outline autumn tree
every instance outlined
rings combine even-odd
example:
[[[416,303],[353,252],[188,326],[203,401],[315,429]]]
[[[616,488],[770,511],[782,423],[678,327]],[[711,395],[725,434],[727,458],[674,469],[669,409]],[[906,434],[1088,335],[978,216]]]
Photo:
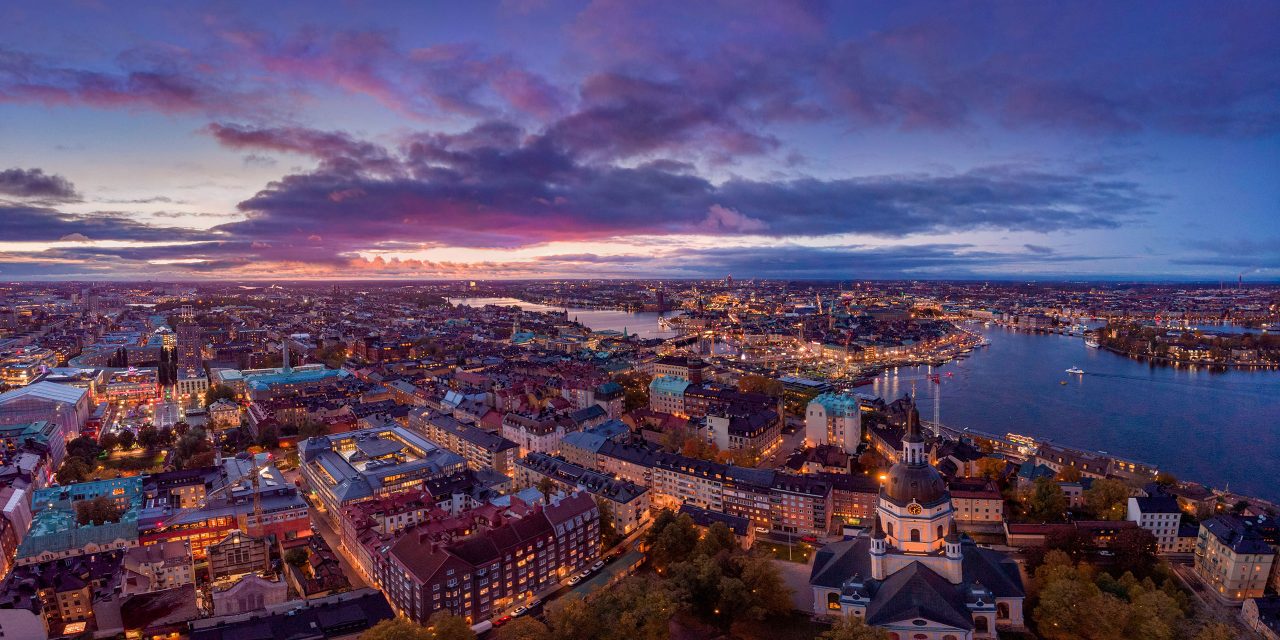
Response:
[[[602,611],[595,606],[576,596],[567,596],[554,601],[547,607],[546,614],[547,627],[550,631],[550,637],[556,640],[593,640],[601,634],[604,624],[601,617]]]
[[[526,617],[516,618],[497,631],[496,636],[499,640],[565,640],[565,636],[553,635],[545,624],[532,617]]]
[[[1068,500],[1060,487],[1052,479],[1045,477],[1036,479],[1033,487],[1024,500],[1027,515],[1032,521],[1047,522],[1055,522],[1063,520],[1068,506]]]
[[[1127,509],[1127,501],[1130,494],[1129,487],[1121,481],[1107,478],[1094,479],[1089,489],[1084,491],[1083,496],[1086,507],[1093,516],[1102,520],[1125,520]]]
[[[476,636],[465,619],[446,611],[440,611],[431,616],[427,623],[427,628],[431,633],[430,640],[475,640]]]
[[[867,625],[862,618],[851,616],[842,616],[831,629],[819,635],[819,640],[889,640],[889,633],[885,630]]]
[[[361,634],[358,640],[433,640],[434,636],[426,628],[416,624],[406,618],[394,617],[381,621]]]
[[[1115,554],[1115,568],[1121,572],[1131,572],[1138,576],[1149,576],[1157,562],[1156,556],[1158,545],[1158,541],[1150,531],[1137,527],[1133,527],[1119,530],[1109,547]]]

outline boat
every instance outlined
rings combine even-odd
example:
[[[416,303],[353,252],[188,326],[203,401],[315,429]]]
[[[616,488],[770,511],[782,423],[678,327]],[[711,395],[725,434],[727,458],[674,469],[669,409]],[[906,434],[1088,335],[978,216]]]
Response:
[[[1084,341],[1085,346],[1087,347],[1096,349],[1100,346],[1096,339],[1090,338],[1086,338]]]
[[[1060,385],[1067,385],[1067,383],[1065,380],[1061,380],[1060,383]]]
[[[1081,375],[1085,373],[1083,370],[1076,366],[1071,367],[1065,370],[1069,374]]]

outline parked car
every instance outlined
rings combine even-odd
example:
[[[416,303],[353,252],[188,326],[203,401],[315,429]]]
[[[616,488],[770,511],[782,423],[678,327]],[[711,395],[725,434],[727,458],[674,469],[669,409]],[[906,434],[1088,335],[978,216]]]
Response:
[[[579,575],[580,574],[575,574],[568,579],[568,585],[573,586],[578,584],[583,581],[583,576]]]
[[[599,560],[591,566],[591,571],[598,571],[605,566],[605,560]]]
[[[529,612],[529,607],[525,606],[521,606],[514,611],[513,616],[516,617],[522,616]]]
[[[801,537],[801,541],[806,543],[813,544],[817,543],[819,541],[815,536],[809,535]]]
[[[499,627],[509,622],[513,619],[513,615],[505,615],[492,621],[495,627]]]

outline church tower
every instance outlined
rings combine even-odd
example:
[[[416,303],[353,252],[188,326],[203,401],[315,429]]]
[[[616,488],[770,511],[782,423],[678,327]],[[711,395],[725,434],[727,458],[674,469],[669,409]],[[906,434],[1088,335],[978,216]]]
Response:
[[[878,556],[876,539],[872,540],[872,558],[873,578],[882,579],[914,562],[921,562],[957,585],[962,581],[962,555],[959,534],[955,527],[953,504],[941,474],[929,462],[925,440],[918,424],[909,411],[907,429],[903,441],[901,459],[889,470],[881,489],[877,510],[877,532],[883,526],[883,550]]]

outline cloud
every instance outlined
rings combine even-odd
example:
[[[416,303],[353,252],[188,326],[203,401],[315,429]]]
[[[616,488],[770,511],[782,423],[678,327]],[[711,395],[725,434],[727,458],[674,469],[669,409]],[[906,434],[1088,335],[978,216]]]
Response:
[[[107,212],[72,214],[45,207],[10,205],[0,202],[0,238],[8,242],[52,242],[66,239],[75,241],[98,240],[116,240],[150,242],[179,242],[208,237],[209,233],[183,228],[153,226],[140,222],[129,216],[118,212]]]
[[[0,171],[0,195],[8,195],[23,198],[33,198],[51,201],[72,201],[81,199],[72,183],[64,177],[53,174],[45,174],[42,169],[37,168],[29,169],[13,168]]]
[[[1055,253],[1054,249],[1050,247],[1028,243],[1022,246],[1029,252],[1041,255],[1049,255]]]
[[[460,134],[415,135],[396,153],[368,146],[344,134],[290,130],[286,132],[215,129],[226,143],[298,150],[324,158],[317,170],[285,176],[238,205],[246,219],[215,227],[218,232],[243,239],[299,243],[316,234],[335,252],[368,250],[387,238],[436,246],[519,247],[559,240],[590,240],[632,235],[708,234],[807,237],[854,233],[889,238],[984,229],[1047,232],[1065,229],[1112,228],[1149,214],[1156,199],[1134,183],[1091,175],[1050,172],[1027,167],[995,166],[946,175],[907,174],[831,179],[755,180],[737,177],[718,184],[666,162],[629,167],[591,159],[561,148],[551,135],[529,135],[512,125],[492,121]]]
[[[191,54],[177,47],[132,49],[120,53],[111,70],[92,70],[59,63],[44,57],[0,48],[0,102],[33,103],[55,106],[86,106],[104,108],[142,108],[167,113],[233,114],[263,111],[271,102],[269,94],[257,88],[244,86],[230,76],[222,76],[215,70],[226,67],[205,59],[193,60]]]

